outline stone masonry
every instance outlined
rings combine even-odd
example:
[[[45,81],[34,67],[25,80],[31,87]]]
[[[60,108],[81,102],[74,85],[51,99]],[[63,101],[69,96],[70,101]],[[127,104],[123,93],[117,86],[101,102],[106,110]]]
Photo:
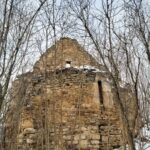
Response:
[[[126,141],[123,137],[123,133],[122,126],[120,122],[117,107],[114,103],[114,99],[115,97],[113,93],[114,88],[109,73],[106,72],[103,66],[97,63],[94,58],[90,55],[80,46],[76,40],[68,38],[61,38],[59,41],[44,53],[34,66],[33,72],[28,72],[20,76],[14,81],[11,96],[12,98],[9,110],[7,115],[5,129],[5,136],[3,140],[3,149],[6,150],[109,150],[121,147]],[[130,128],[135,128],[131,126],[133,119],[132,114],[135,113],[134,108],[135,98],[131,90],[124,87],[120,87],[128,120],[129,120]]]

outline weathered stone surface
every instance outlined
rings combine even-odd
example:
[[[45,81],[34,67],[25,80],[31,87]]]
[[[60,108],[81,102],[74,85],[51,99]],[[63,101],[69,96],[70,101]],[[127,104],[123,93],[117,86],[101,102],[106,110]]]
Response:
[[[95,145],[99,145],[99,140],[93,140],[92,139],[91,144]]]
[[[122,144],[121,137],[122,137],[121,126],[117,107],[114,103],[114,98],[113,87],[109,74],[105,71],[103,66],[98,64],[75,40],[67,38],[63,38],[44,53],[34,67],[33,72],[27,73],[19,77],[13,84],[12,100],[10,108],[8,112],[8,118],[6,122],[9,126],[6,131],[6,137],[5,141],[12,141],[12,144],[5,143],[4,150],[9,150],[11,145],[11,149],[28,150],[30,149],[35,150],[75,150],[79,149],[84,150],[105,150],[109,143],[111,148]],[[134,108],[135,101],[131,103],[133,95],[129,90],[121,95],[125,99],[123,107],[127,108],[127,115],[131,128],[133,128],[132,123],[134,119],[132,113],[134,114]],[[70,67],[65,68],[66,61],[71,61]],[[86,69],[90,66],[97,68],[101,70],[96,71],[96,69]],[[101,87],[97,82],[101,81]],[[18,110],[15,114],[13,110]],[[19,85],[25,85],[23,87]]]
[[[26,140],[27,144],[31,144],[35,143],[35,141],[31,139],[28,139]]]
[[[36,130],[33,128],[25,128],[23,132],[25,134],[32,134],[36,133]]]
[[[80,149],[82,149],[86,150],[88,147],[88,141],[86,140],[81,140],[79,143],[78,149],[80,146]]]
[[[93,140],[99,140],[100,138],[100,134],[90,134],[90,138]]]

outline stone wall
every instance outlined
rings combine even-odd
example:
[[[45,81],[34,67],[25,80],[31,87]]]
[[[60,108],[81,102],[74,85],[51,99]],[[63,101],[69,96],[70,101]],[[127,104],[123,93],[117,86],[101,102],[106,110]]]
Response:
[[[96,60],[87,52],[84,49],[77,41],[78,40],[67,38],[61,38],[59,41],[45,52],[36,63],[34,66],[34,71],[41,72],[49,70],[54,70],[58,68],[63,68],[65,65],[67,60],[71,62],[71,66],[83,66],[85,65],[98,66],[99,69],[100,67],[104,69],[104,68],[102,65],[98,64]]]
[[[101,65],[98,65],[96,61],[80,47],[76,40],[72,40],[65,38],[56,44],[56,46],[52,46],[47,52],[43,54],[39,61],[35,64],[33,72],[29,72],[20,76],[14,81],[13,85],[12,96],[11,94],[12,99],[6,120],[4,144],[3,145],[3,149],[8,150],[78,150],[102,150],[118,148],[123,145],[123,141],[122,127],[120,123],[117,107],[114,103],[114,98],[113,88],[109,74],[105,71]],[[128,119],[131,125],[133,119],[131,114],[135,112],[130,102],[135,101],[130,91],[128,89],[122,96],[124,100],[124,106],[128,111]],[[79,67],[85,65],[92,65],[100,69],[81,68]],[[65,69],[66,60],[71,60],[71,67]],[[55,49],[59,49],[57,52],[57,57],[55,57]],[[63,59],[62,56],[62,48],[63,50]],[[127,96],[128,93],[131,96]]]
[[[34,75],[30,77],[32,79],[27,78],[28,86],[25,93],[25,99],[23,99],[22,105],[19,109],[20,109],[20,113],[19,118],[17,121],[18,127],[16,137],[17,138],[16,143],[17,148],[21,150],[33,149],[37,150],[46,149],[67,149],[65,150],[76,149],[101,149],[117,147],[120,145],[121,141],[120,142],[121,133],[118,116],[116,111],[115,111],[115,106],[111,105],[106,106],[108,102],[112,100],[111,94],[111,89],[109,83],[107,83],[106,79],[102,78],[102,73],[86,72],[78,70],[79,69],[70,68],[69,69],[65,69],[54,72],[48,73],[45,77],[41,75],[37,76]],[[104,86],[103,90],[105,103],[104,104],[105,106],[101,106],[99,96],[97,84],[97,80],[102,80]],[[14,99],[19,99],[18,94]],[[16,81],[16,85],[20,82]],[[109,106],[113,106],[113,108]],[[107,94],[106,96],[105,91]]]

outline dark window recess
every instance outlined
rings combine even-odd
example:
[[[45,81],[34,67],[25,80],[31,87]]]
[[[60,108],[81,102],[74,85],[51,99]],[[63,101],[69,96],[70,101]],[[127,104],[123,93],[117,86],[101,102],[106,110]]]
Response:
[[[68,83],[66,83],[66,86],[70,86],[70,84]]]
[[[66,61],[66,64],[70,64],[71,66],[71,61]]]
[[[98,81],[98,86],[99,94],[100,104],[103,104],[103,94],[102,85],[102,81]]]

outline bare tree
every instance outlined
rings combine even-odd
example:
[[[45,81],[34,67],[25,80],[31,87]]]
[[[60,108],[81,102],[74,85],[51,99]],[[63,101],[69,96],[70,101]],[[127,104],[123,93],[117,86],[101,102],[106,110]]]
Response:
[[[147,104],[149,100],[147,91],[142,91],[146,88],[147,89],[149,84],[148,77],[147,68],[143,67],[144,65],[148,65],[149,57],[149,47],[148,43],[149,35],[149,28],[148,30],[149,19],[147,15],[147,22],[142,11],[141,9],[142,1],[138,2],[138,7],[136,1],[131,1],[130,6],[128,2],[122,1],[116,1],[112,0],[102,1],[101,5],[97,8],[94,1],[82,1],[79,0],[75,1],[67,1],[71,9],[82,24],[84,28],[92,42],[95,48],[98,53],[101,60],[107,70],[111,75],[116,91],[117,98],[115,101],[119,109],[120,115],[120,119],[123,125],[125,136],[129,145],[130,149],[135,149],[134,137],[129,126],[123,106],[119,90],[119,84],[120,78],[126,82],[129,82],[133,87],[136,99],[136,103],[134,105],[135,109],[133,127],[134,128],[136,124],[137,117],[140,116],[141,120],[145,120],[143,111],[145,103]],[[146,54],[148,59],[146,61],[145,59]],[[144,50],[139,50],[143,46]],[[148,117],[149,112],[146,112]],[[137,123],[142,125],[142,122]],[[127,5],[128,7],[128,12],[127,9]]]
[[[149,27],[150,23],[150,18],[148,14],[148,10],[145,10],[147,1],[142,0],[137,1],[135,0],[128,1],[122,0],[102,0],[101,3],[93,0],[63,0],[59,1],[55,0],[51,1],[47,0],[37,1],[37,4],[31,2],[18,0],[2,0],[0,3],[0,13],[1,17],[0,22],[0,109],[1,109],[3,102],[6,98],[11,79],[15,77],[18,73],[29,61],[26,56],[32,51],[31,45],[35,42],[36,46],[41,55],[43,53],[43,49],[48,49],[51,43],[51,42],[56,44],[56,40],[60,37],[68,36],[73,37],[77,37],[84,41],[88,41],[88,46],[94,47],[98,58],[110,75],[113,80],[113,84],[115,88],[115,93],[116,97],[115,102],[119,109],[120,119],[124,133],[124,138],[128,144],[130,149],[132,150],[136,149],[134,139],[136,133],[131,132],[133,131],[138,123],[141,130],[140,136],[136,138],[139,140],[140,148],[144,148],[142,141],[146,135],[142,132],[143,126],[147,126],[149,129],[150,119],[150,112],[148,108],[150,107],[149,90],[150,83],[149,82],[150,43],[150,31]],[[120,91],[120,81],[123,80],[131,85],[136,98],[136,103],[134,103],[134,108],[135,110],[133,115],[134,119],[131,127],[129,123],[124,109]],[[138,117],[140,117],[140,122],[137,123]],[[46,140],[47,144],[49,144],[48,139]],[[146,138],[148,143],[150,139]],[[55,50],[55,58],[57,52]],[[28,57],[32,57],[30,53]]]
[[[137,0],[133,0],[131,1],[125,1],[125,8],[127,12],[128,18],[128,28],[130,28],[135,35],[138,40],[138,42],[140,42],[143,47],[144,51],[147,56],[148,61],[150,62],[150,45],[149,47],[150,39],[150,29],[149,24],[150,18],[148,14],[149,5],[147,1],[141,1],[143,0],[135,1]]]
[[[0,2],[1,4],[1,9],[0,16],[1,14],[0,25],[0,76],[0,83],[2,87],[1,94],[0,105],[1,103],[0,108],[2,107],[3,100],[4,100],[8,90],[9,84],[13,74],[16,74],[18,67],[22,66],[22,63],[26,63],[24,61],[26,53],[27,53],[29,41],[32,34],[32,30],[35,20],[35,19],[46,1],[46,0],[40,2],[36,8],[36,5],[34,10],[30,7],[31,3],[23,1],[17,0],[19,1],[11,0],[4,0]]]

